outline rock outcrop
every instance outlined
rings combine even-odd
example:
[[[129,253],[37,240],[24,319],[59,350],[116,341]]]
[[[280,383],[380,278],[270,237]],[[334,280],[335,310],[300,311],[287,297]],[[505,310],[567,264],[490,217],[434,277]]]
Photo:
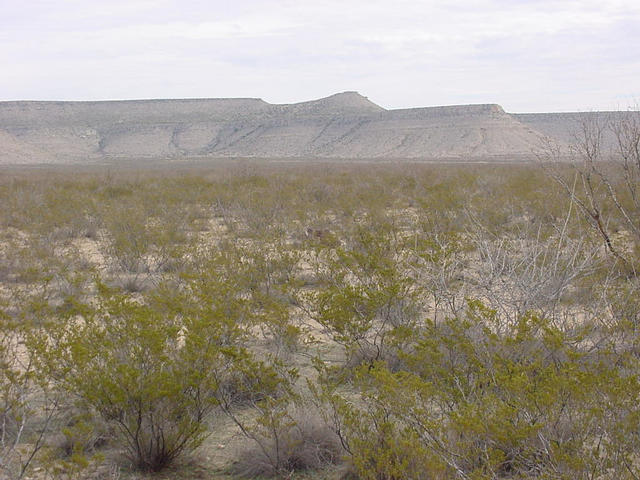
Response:
[[[568,133],[578,114],[532,114],[510,115],[499,106],[493,104],[386,110],[356,92],[345,92],[318,100],[288,105],[269,104],[260,99],[212,99],[64,102],[20,101],[0,102],[0,163],[72,163],[131,158],[161,159],[241,157],[260,158],[343,158],[441,160],[521,160],[529,158],[541,147],[545,135],[554,136],[562,144],[571,139]]]

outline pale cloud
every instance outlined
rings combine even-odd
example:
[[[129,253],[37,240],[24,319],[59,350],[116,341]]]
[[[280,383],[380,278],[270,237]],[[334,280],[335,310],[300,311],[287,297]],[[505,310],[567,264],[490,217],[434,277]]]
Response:
[[[275,102],[291,102],[314,98],[345,90],[357,90],[387,108],[457,103],[496,102],[513,111],[533,111],[613,108],[639,95],[640,60],[633,47],[640,43],[640,2],[622,0],[594,1],[508,0],[446,1],[370,0],[180,1],[167,0],[47,1],[3,0],[3,15],[0,19],[0,64],[6,73],[0,76],[0,99],[61,99],[252,96]]]

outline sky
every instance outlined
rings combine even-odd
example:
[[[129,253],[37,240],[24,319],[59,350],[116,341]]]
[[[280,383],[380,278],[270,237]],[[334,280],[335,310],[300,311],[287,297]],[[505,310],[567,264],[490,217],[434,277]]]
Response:
[[[272,103],[291,103],[321,98],[341,91],[357,91],[385,109],[473,103],[498,103],[510,112],[529,112],[626,109],[640,100],[640,0],[443,0],[439,1],[373,0],[181,0],[0,0],[0,100],[109,100],[113,99],[253,97]]]

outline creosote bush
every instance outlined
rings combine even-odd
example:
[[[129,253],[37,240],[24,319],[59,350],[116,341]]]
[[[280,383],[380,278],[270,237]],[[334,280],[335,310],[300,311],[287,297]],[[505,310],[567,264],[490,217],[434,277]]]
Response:
[[[129,459],[141,470],[158,471],[173,463],[177,458],[199,446],[207,435],[206,420],[219,403],[219,395],[225,378],[235,371],[251,369],[255,387],[261,387],[261,372],[267,372],[266,366],[252,361],[249,352],[233,342],[233,326],[219,318],[204,316],[179,317],[162,310],[152,297],[147,303],[110,289],[98,282],[96,304],[79,304],[63,318],[57,318],[44,335],[36,335],[31,339],[32,347],[39,355],[40,368],[46,371],[62,390],[70,393],[77,399],[79,407],[97,415],[116,429]],[[277,384],[277,380],[269,373],[271,385]]]
[[[30,352],[23,349],[24,340],[30,333],[32,326],[27,321],[20,322],[7,313],[0,303],[0,478],[9,480],[20,479],[33,472],[35,465],[45,451],[48,437],[57,428],[63,400],[49,385],[50,378],[35,368],[33,358]]]
[[[403,356],[405,369],[393,372],[382,361],[369,368],[358,367],[353,384],[362,400],[354,402],[336,389],[334,377],[326,377],[321,395],[334,411],[334,430],[341,435],[360,479],[415,478],[597,478],[615,472],[616,478],[635,478],[639,473],[634,459],[638,440],[624,433],[638,428],[639,411],[635,401],[640,393],[636,356],[592,349],[594,342],[608,343],[609,336],[578,328],[574,331],[563,331],[535,314],[527,314],[515,323],[509,323],[478,301],[471,301],[466,315],[439,323],[427,322],[418,334],[414,348]]]
[[[372,223],[356,227],[349,246],[336,248],[325,258],[318,262],[317,269],[325,284],[311,292],[303,292],[301,302],[305,304],[311,318],[319,323],[335,342],[343,346],[346,358],[345,363],[352,366],[361,363],[371,364],[379,360],[397,358],[397,353],[407,345],[417,324],[420,305],[420,286],[416,285],[407,270],[407,250],[403,250],[396,237],[398,232],[388,223]]]

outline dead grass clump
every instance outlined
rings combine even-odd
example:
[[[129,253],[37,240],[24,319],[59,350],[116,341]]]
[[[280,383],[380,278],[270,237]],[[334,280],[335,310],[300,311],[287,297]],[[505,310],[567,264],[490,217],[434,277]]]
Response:
[[[265,395],[260,389],[256,382],[248,379],[246,375],[238,374],[231,374],[220,381],[219,388],[221,397],[226,398],[229,404],[235,407],[249,406],[264,399]]]
[[[341,464],[344,453],[338,436],[330,429],[324,423],[318,416],[310,416],[308,412],[296,412],[296,419],[293,425],[284,428],[283,431],[277,432],[270,438],[264,438],[242,452],[236,462],[231,469],[231,473],[246,478],[281,478],[294,472],[319,470],[329,466]]]
[[[113,286],[129,293],[142,293],[148,291],[151,285],[147,276],[142,277],[142,275],[121,273],[114,277],[110,283]]]
[[[372,345],[363,345],[358,348],[348,352],[341,374],[348,374],[347,377],[351,376],[355,370],[364,365],[371,367],[377,362],[383,362],[390,371],[395,372],[406,369],[406,366],[401,358],[400,353],[398,349],[386,346],[382,348]]]

